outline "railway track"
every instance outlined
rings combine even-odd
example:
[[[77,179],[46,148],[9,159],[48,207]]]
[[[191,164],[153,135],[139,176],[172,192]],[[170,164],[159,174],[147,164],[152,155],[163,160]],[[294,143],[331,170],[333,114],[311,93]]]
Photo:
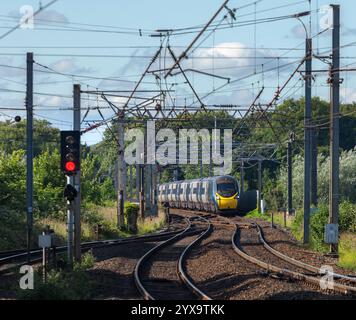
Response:
[[[287,283],[294,283],[290,288],[298,297],[298,291],[303,297],[303,289],[308,294],[312,293],[316,296],[322,292],[329,294],[335,293],[356,295],[356,277],[334,273],[329,273],[334,279],[334,287],[322,290],[320,283],[322,275],[319,268],[289,256],[288,249],[283,253],[272,247],[265,237],[262,225],[239,217],[228,217],[202,212],[187,210],[172,210],[169,227],[157,233],[144,236],[140,236],[123,239],[108,240],[83,243],[82,250],[98,249],[143,242],[151,243],[151,247],[137,256],[137,260],[132,265],[135,286],[143,298],[148,300],[163,299],[176,299],[180,300],[221,298],[226,296],[223,291],[234,288],[235,294],[239,291],[244,290],[258,286],[265,287],[266,275],[273,287],[278,288],[271,291],[275,293],[282,292],[284,287],[288,287]],[[208,237],[212,232],[213,226],[221,230],[229,230],[227,241],[219,243],[228,256],[236,256],[235,262],[242,267],[244,271],[240,272],[238,267],[230,269],[231,275],[226,278],[226,272],[222,272],[223,279],[210,284],[216,277],[205,276],[202,277],[191,268],[198,263],[188,259],[190,254],[196,259],[200,252],[209,252],[209,247],[197,245],[202,241],[207,244],[217,240],[207,241]],[[0,252],[0,273],[13,267],[13,262],[22,265],[26,258],[24,250]],[[42,251],[38,249],[31,252],[32,263],[40,262]],[[211,254],[212,260],[206,260],[205,267],[210,270],[208,263],[215,260],[222,251]],[[66,247],[59,247],[56,252],[61,253],[66,252]],[[242,242],[246,237],[251,239]]]
[[[175,220],[176,221],[171,221],[168,227],[160,232],[152,234],[140,236],[133,236],[128,238],[124,238],[108,240],[104,240],[88,242],[82,244],[81,249],[84,252],[93,249],[97,249],[139,242],[160,241],[180,233],[183,230],[179,223],[184,219],[176,215],[171,215],[170,219]],[[0,273],[27,262],[27,249],[19,249],[17,250],[13,250],[0,252]],[[35,249],[30,251],[31,263],[32,264],[40,262],[42,258],[42,249]],[[67,246],[60,246],[55,249],[57,254],[65,253],[67,250]],[[174,230],[169,231],[170,229]]]
[[[333,291],[343,294],[356,294],[356,287],[351,285],[346,284],[334,280],[339,279],[355,282],[354,278],[335,273],[330,273],[329,276],[334,276],[333,286],[322,288],[320,284],[322,274],[320,273],[320,269],[292,258],[272,248],[264,238],[262,227],[256,223],[251,223],[249,230],[255,230],[258,238],[259,242],[254,241],[246,242],[242,245],[240,240],[243,228],[236,223],[236,230],[232,237],[232,245],[237,254],[246,260],[266,270],[269,274],[277,277],[281,279],[292,279],[304,282],[313,286],[319,290]],[[308,273],[303,272],[308,270]]]
[[[207,219],[194,215],[196,216],[187,218],[188,225],[185,230],[165,241],[160,243],[149,251],[137,262],[134,272],[134,278],[136,286],[143,298],[147,300],[166,299],[176,299],[180,300],[195,299],[210,300],[211,298],[197,287],[185,270],[185,262],[191,249],[212,231],[212,225]]]
[[[241,257],[247,261],[265,270],[271,276],[283,280],[298,280],[311,285],[318,290],[321,290],[320,281],[322,276],[325,276],[325,272],[320,268],[295,259],[273,248],[266,240],[264,236],[263,229],[258,223],[246,221],[239,217],[230,218],[204,212],[198,213],[196,211],[184,210],[186,212],[192,212],[203,216],[216,226],[229,227],[233,226],[235,231],[232,237],[232,245],[234,250]],[[356,294],[356,277],[341,274],[333,272],[326,274],[334,279],[333,288],[328,287],[323,291],[336,292],[342,294]],[[241,244],[237,241],[238,235],[242,230],[250,230],[255,230],[259,241],[252,243],[254,248],[251,248],[251,243],[247,245],[248,249],[242,248]]]

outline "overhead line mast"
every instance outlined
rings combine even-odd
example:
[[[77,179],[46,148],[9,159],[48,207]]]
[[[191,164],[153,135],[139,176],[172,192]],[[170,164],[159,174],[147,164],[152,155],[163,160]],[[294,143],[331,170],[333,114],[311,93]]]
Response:
[[[203,28],[199,33],[188,46],[186,50],[183,51],[181,55],[177,58],[173,65],[169,70],[164,77],[166,79],[181,61],[181,60],[187,56],[187,54],[197,41],[211,24],[222,10],[224,9],[229,1],[230,0],[226,0],[218,10]]]

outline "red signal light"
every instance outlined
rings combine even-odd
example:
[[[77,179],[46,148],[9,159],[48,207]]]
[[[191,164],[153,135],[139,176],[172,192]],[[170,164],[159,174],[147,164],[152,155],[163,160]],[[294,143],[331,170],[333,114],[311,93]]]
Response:
[[[65,169],[68,171],[74,171],[76,169],[76,165],[73,161],[69,161],[65,163]]]

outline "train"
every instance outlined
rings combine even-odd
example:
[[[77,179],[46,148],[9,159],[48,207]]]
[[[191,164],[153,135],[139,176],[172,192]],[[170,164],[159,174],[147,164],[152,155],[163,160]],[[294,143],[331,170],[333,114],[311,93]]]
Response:
[[[158,202],[165,206],[173,208],[188,209],[204,211],[216,213],[236,213],[239,204],[240,192],[239,185],[236,179],[228,174],[223,176],[218,176],[198,179],[177,181],[158,185]]]

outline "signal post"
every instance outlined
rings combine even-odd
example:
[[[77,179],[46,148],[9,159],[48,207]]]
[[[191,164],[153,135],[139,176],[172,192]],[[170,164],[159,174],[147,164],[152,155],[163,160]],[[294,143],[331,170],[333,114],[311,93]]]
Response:
[[[75,201],[78,197],[78,192],[74,185],[74,180],[77,173],[80,169],[80,131],[61,131],[61,169],[67,177],[67,184],[64,191],[64,196],[67,200],[67,250],[68,262],[70,266],[73,264],[73,227],[75,222],[74,215]],[[80,248],[80,241],[79,243],[79,250]],[[78,258],[76,255],[76,260]],[[76,236],[76,240],[78,239]]]

